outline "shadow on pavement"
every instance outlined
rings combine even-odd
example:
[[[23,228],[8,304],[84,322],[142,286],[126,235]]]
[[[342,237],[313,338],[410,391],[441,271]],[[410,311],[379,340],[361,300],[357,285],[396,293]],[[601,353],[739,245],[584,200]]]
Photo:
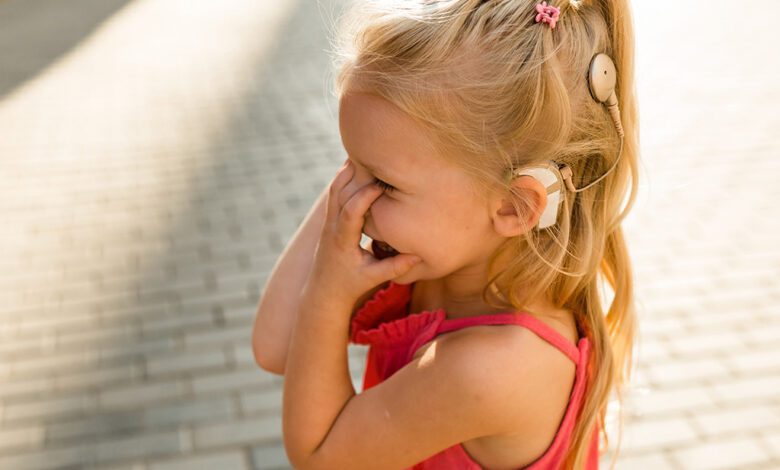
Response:
[[[71,50],[82,40],[87,37],[105,21],[132,0],[6,0],[0,10],[0,55],[3,59],[0,69],[0,100],[26,81],[32,79],[48,66]]]

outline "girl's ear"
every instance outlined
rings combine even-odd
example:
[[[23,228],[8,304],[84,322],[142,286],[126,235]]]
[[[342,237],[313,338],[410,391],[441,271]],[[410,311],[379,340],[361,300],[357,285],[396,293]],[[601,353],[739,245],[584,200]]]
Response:
[[[520,235],[530,230],[537,225],[542,214],[547,204],[547,192],[544,186],[536,179],[527,175],[516,177],[512,182],[512,191],[502,196],[496,196],[491,203],[491,217],[496,233],[504,237],[511,237]],[[520,213],[516,210],[515,205],[519,207]]]

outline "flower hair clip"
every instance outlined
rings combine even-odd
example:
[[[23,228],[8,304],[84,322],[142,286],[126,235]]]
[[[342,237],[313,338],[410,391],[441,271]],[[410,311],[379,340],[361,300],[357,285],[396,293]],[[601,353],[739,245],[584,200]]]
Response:
[[[537,12],[535,19],[536,23],[541,22],[549,24],[551,29],[554,29],[560,14],[560,9],[554,6],[549,6],[546,1],[538,3],[535,8]]]

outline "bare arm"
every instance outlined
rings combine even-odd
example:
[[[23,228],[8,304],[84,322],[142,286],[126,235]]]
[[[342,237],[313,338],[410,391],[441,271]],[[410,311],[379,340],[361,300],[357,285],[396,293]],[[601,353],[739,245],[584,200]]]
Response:
[[[273,267],[260,299],[252,333],[252,346],[254,357],[259,366],[274,373],[283,374],[284,366],[291,334],[300,304],[300,294],[308,277],[324,222],[328,188],[326,187],[316,201]]]
[[[328,189],[327,186],[320,195],[285,249],[273,267],[260,299],[252,333],[252,347],[255,360],[259,366],[265,370],[278,374],[283,375],[292,331],[300,306],[300,295],[310,272],[316,247],[323,227]],[[377,291],[381,285],[364,294],[356,303],[352,313]]]

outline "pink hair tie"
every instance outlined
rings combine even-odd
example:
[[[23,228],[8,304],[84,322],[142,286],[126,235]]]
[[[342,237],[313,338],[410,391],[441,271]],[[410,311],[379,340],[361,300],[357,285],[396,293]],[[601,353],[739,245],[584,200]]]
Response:
[[[546,0],[536,5],[536,10],[538,13],[535,18],[535,20],[538,24],[538,22],[548,23],[553,30],[560,14],[560,9],[556,7],[552,6],[548,6]]]

